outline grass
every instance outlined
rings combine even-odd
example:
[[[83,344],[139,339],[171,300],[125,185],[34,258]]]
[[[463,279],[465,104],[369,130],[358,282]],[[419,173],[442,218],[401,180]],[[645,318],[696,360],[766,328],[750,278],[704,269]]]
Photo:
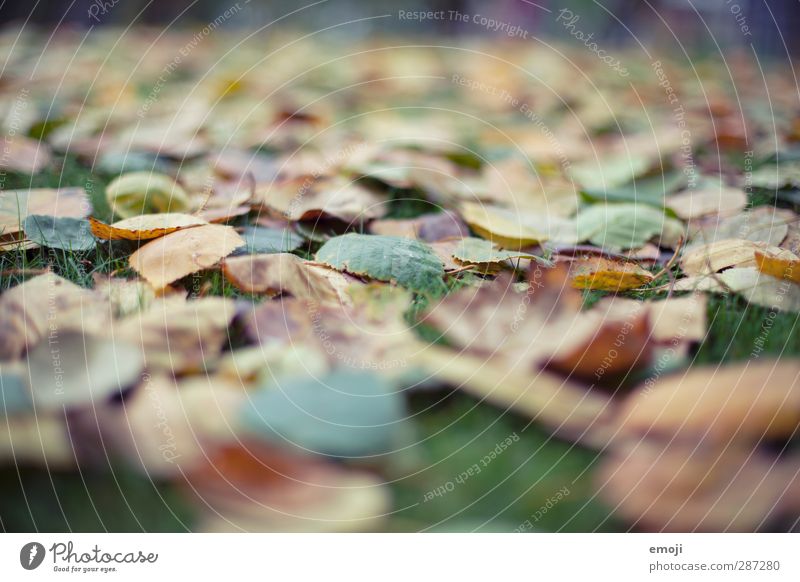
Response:
[[[441,530],[450,531],[512,531],[519,528],[552,531],[620,530],[604,505],[592,499],[592,472],[597,453],[553,438],[526,419],[481,403],[460,392],[426,389],[412,395],[410,403],[417,446],[389,466],[396,511],[389,524],[393,531]],[[6,467],[0,470],[0,531],[184,531],[192,527],[192,511],[173,484],[155,482],[129,469],[113,467],[51,472],[37,467]],[[757,340],[763,348],[758,357],[800,355],[799,314],[774,313],[733,296],[710,296],[708,306],[708,336],[694,355],[694,365],[735,362],[752,357]],[[40,250],[0,254],[0,290],[16,285],[26,278],[25,270],[50,269],[79,285],[91,287],[93,273],[127,273],[126,249],[100,244],[95,250],[82,253]],[[53,168],[34,177],[10,174],[3,176],[5,189],[37,187],[84,186],[90,194],[98,217],[109,220],[110,212],[101,193],[112,176],[91,172],[73,158],[63,158]],[[205,293],[260,302],[262,298],[243,294],[228,284],[219,272],[212,271],[191,282]],[[412,218],[433,209],[429,202],[408,200],[409,192],[397,190],[392,197],[391,217]],[[457,477],[481,461],[509,436],[516,439],[477,473],[459,481]],[[416,323],[430,302],[419,294],[406,315],[409,322]],[[449,291],[455,291],[477,276],[465,271],[447,281]],[[422,324],[414,327],[423,340],[440,341],[439,332]],[[607,294],[588,290],[583,296],[587,308]],[[543,513],[542,508],[565,487],[570,492]],[[639,299],[655,298],[651,291],[628,294]],[[446,490],[438,496],[430,492],[440,486]],[[768,203],[766,196],[755,202]]]

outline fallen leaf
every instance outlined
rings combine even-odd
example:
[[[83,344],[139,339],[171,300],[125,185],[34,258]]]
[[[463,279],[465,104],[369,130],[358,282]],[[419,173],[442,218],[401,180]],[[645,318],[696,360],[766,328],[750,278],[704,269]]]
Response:
[[[666,199],[666,207],[672,210],[680,218],[686,220],[708,215],[731,216],[744,209],[747,204],[747,195],[742,189],[721,186],[716,188],[709,188],[697,190],[690,190],[672,195]]]
[[[91,214],[92,208],[85,190],[81,188],[63,188],[59,189],[37,189],[4,191],[0,197],[0,232],[4,237],[22,231],[24,222],[27,217],[33,215],[44,215],[57,217],[84,218]]]
[[[436,296],[445,293],[443,264],[431,249],[423,243],[405,238],[374,235],[364,235],[352,233],[330,239],[321,247],[316,256],[317,261],[330,266],[353,274],[366,276],[380,281],[393,282],[407,289]]]
[[[785,279],[800,284],[800,258],[784,250],[777,254],[755,250],[755,262],[758,269],[761,272],[779,279]]]
[[[546,241],[560,242],[565,244],[578,242],[574,221],[564,218],[539,215],[535,221],[518,211],[514,210],[468,202],[463,202],[460,207],[462,218],[480,236],[504,248],[517,250]]]
[[[0,297],[0,312],[4,313],[0,321],[0,360],[18,360],[26,350],[30,349],[46,338],[56,342],[61,333],[76,332],[87,335],[102,335],[108,328],[110,320],[110,309],[106,300],[100,295],[90,290],[82,288],[52,273],[46,273],[4,292]]]
[[[800,420],[800,363],[759,361],[720,367],[695,368],[686,372],[656,379],[652,383],[647,382],[629,397],[620,409],[620,435],[638,436],[651,433],[665,439],[694,437],[698,442],[725,446],[735,440],[742,440],[749,443],[792,436]]]
[[[390,509],[390,497],[380,479],[363,472],[343,469],[310,456],[292,453],[255,441],[244,441],[220,446],[207,453],[207,461],[186,474],[187,493],[202,509],[196,530],[207,532],[299,532],[368,531],[378,526]]]
[[[790,224],[796,222],[797,216],[789,210],[765,206],[751,209],[734,216],[726,217],[712,217],[695,224],[690,225],[690,239],[691,243],[706,244],[725,239],[745,239],[774,246],[780,245],[788,233]]]
[[[95,241],[91,233],[89,222],[83,219],[67,217],[58,217],[43,215],[29,215],[25,220],[23,227],[27,238],[41,246],[70,251],[87,251],[95,248]]]
[[[97,239],[108,240],[128,240],[137,241],[154,239],[182,229],[208,224],[205,220],[192,215],[175,213],[166,213],[162,214],[143,214],[122,220],[110,225],[104,223],[90,216],[91,231]]]
[[[287,228],[268,228],[256,226],[254,227],[246,227],[241,231],[241,235],[245,242],[245,247],[237,250],[235,254],[287,253],[297,249],[303,245],[305,241],[302,237]]]
[[[114,322],[113,338],[128,342],[139,347],[149,371],[163,371],[176,374],[204,371],[213,367],[228,339],[228,328],[235,314],[232,300],[219,297],[206,297],[188,301],[180,297],[173,296],[154,301],[146,310]]]
[[[616,259],[611,259],[598,256],[584,256],[570,262],[571,276],[571,283],[573,287],[580,289],[586,289],[616,292],[620,292],[641,287],[653,281],[655,276],[635,263]]]
[[[661,210],[642,204],[597,204],[581,210],[577,216],[577,230],[579,240],[587,240],[596,245],[606,248],[622,250],[641,247],[651,240],[657,240],[661,246],[674,248],[684,233],[684,226],[678,221],[668,217]]]
[[[152,241],[141,247],[129,257],[129,265],[157,289],[161,289],[187,275],[213,267],[223,258],[245,243],[232,227],[221,225],[204,225],[174,232]]]
[[[3,154],[0,158],[0,169],[13,171],[31,175],[38,173],[51,164],[52,160],[51,148],[45,143],[16,134],[17,135],[5,135]]]
[[[121,394],[123,390],[136,382],[143,367],[142,355],[132,344],[121,341],[109,341],[103,338],[65,331],[46,343],[40,343],[27,353],[28,376],[34,405],[37,410],[58,412],[66,408],[86,406]]]
[[[445,210],[445,212],[423,215],[417,218],[404,220],[392,219],[375,220],[370,223],[370,233],[388,236],[399,236],[407,238],[415,238],[427,242],[435,242],[450,238],[461,238],[469,235],[469,230],[462,220],[454,213]]]
[[[723,239],[707,244],[696,245],[685,250],[679,264],[684,273],[688,276],[703,275],[720,271],[732,267],[748,267],[756,265],[755,252],[769,250],[779,255],[792,255],[789,251],[785,251],[775,247],[769,247],[765,244],[742,239]]]
[[[266,185],[258,185],[255,198],[263,205],[284,219],[293,221],[314,219],[324,216],[334,217],[346,222],[352,222],[382,216],[388,208],[377,194],[361,183],[343,179],[317,179],[310,175],[286,181],[270,183]]]
[[[235,442],[237,432],[243,428],[238,420],[238,413],[246,398],[244,391],[235,383],[216,377],[194,377],[177,382],[168,376],[155,374],[147,376],[120,405],[99,410],[93,422],[98,425],[103,444],[144,474],[162,478],[179,476],[203,463],[208,452],[223,444]]]
[[[452,255],[455,259],[466,264],[476,264],[499,263],[512,259],[524,258],[538,260],[543,260],[538,257],[529,253],[501,250],[491,242],[486,240],[470,237],[460,239]]]
[[[340,369],[320,378],[310,377],[277,378],[251,395],[243,410],[246,422],[254,432],[280,445],[298,447],[305,451],[338,456],[353,456],[389,453],[397,443],[397,432],[405,415],[402,397],[380,376],[367,371]]]
[[[239,289],[248,293],[261,293],[276,294],[284,292],[302,299],[311,299],[323,302],[331,302],[350,301],[345,290],[357,280],[327,267],[310,261],[306,261],[294,255],[286,253],[263,255],[250,255],[225,259],[223,266],[223,271],[227,279]]]
[[[117,215],[123,218],[129,218],[152,213],[178,213],[190,209],[189,197],[182,187],[169,176],[153,172],[131,172],[120,176],[111,182],[106,188],[106,199],[112,211]]]

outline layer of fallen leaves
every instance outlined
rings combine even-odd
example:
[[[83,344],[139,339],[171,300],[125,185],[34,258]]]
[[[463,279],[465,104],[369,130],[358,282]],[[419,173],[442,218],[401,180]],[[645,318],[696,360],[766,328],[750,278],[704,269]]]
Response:
[[[133,83],[123,65],[87,95],[77,76],[62,76],[65,55],[87,77],[109,58],[142,53],[134,36],[88,42],[59,36],[31,75],[28,58],[11,59],[1,92],[10,100],[24,74],[32,84],[28,100],[47,105],[58,90],[65,117],[39,140],[21,136],[44,119],[24,118],[0,168],[32,174],[52,165],[54,153],[78,156],[114,178],[101,193],[84,184],[0,192],[0,253],[78,253],[93,284],[79,285],[52,271],[20,274],[25,280],[0,294],[0,461],[75,468],[113,455],[140,472],[176,483],[199,509],[199,529],[211,531],[363,530],[383,527],[393,505],[383,473],[410,441],[406,390],[448,386],[532,421],[555,436],[600,452],[595,490],[631,526],[654,531],[779,529],[799,516],[796,439],[800,418],[799,364],[787,359],[713,368],[688,368],[693,354],[706,335],[708,294],[733,294],[776,311],[800,313],[800,231],[794,209],[747,204],[752,186],[789,200],[800,186],[797,161],[773,162],[798,136],[786,134],[797,111],[782,101],[774,104],[779,129],[757,114],[758,88],[746,83],[740,94],[715,93],[713,108],[700,99],[685,102],[694,155],[688,156],[657,78],[638,72],[631,93],[603,72],[590,88],[549,52],[534,55],[549,82],[537,86],[512,63],[535,48],[503,45],[511,61],[467,57],[427,48],[350,52],[347,61],[330,58],[337,48],[302,39],[288,44],[278,66],[246,51],[231,51],[233,63],[206,71],[232,40],[220,34],[186,59],[194,64],[146,103],[137,86],[154,82],[184,41],[168,33],[146,54]],[[460,91],[452,75],[492,79],[508,94],[530,96],[550,138],[497,91]],[[721,158],[746,151],[757,156],[751,176]],[[697,95],[688,71],[669,68],[674,85]],[[324,57],[326,72],[296,81],[296,70],[313,71]],[[746,101],[748,132],[738,132],[739,102]],[[410,81],[407,58],[431,71]],[[394,104],[427,103],[411,118]],[[578,53],[571,56],[587,70],[601,66]],[[584,292],[603,295],[586,309]],[[767,72],[768,82],[782,88],[784,79]],[[91,206],[103,199],[113,215]],[[260,122],[242,124],[242,111]]]

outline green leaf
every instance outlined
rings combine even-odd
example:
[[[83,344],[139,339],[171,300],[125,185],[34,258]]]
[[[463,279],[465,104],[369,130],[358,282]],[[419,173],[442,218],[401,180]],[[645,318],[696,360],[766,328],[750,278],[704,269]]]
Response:
[[[270,385],[253,394],[243,412],[245,422],[265,437],[283,444],[290,444],[319,453],[343,456],[382,454],[392,450],[400,424],[406,414],[401,394],[388,385],[383,377],[369,372],[350,370],[335,370],[323,378],[297,377],[279,381],[276,385]]]
[[[630,202],[647,204],[658,207],[663,207],[665,196],[676,192],[687,184],[687,179],[685,173],[681,171],[677,171],[638,179],[625,185],[606,189],[590,187],[584,188],[581,193],[584,199],[591,202]]]
[[[622,249],[639,248],[656,236],[669,243],[674,243],[683,234],[684,226],[680,221],[667,217],[663,211],[643,204],[614,204],[602,205],[598,204],[582,209],[577,216],[578,233],[581,240],[587,240],[596,245],[614,249]]]
[[[234,255],[251,254],[270,254],[290,252],[298,248],[303,245],[304,241],[302,237],[290,230],[286,229],[259,227],[245,227],[240,235],[245,241],[245,247],[239,249],[233,253]]]
[[[21,412],[30,412],[33,408],[33,402],[27,384],[22,375],[6,370],[0,370],[0,419],[6,415]]]
[[[654,166],[656,161],[650,156],[631,152],[631,155],[618,155],[610,156],[600,159],[590,159],[572,166],[568,172],[570,177],[584,188],[600,188],[606,190],[616,188],[625,184],[645,173]]]
[[[444,265],[430,247],[418,241],[399,237],[351,233],[331,239],[321,247],[316,256],[318,261],[337,269],[387,282],[395,282],[399,285],[412,291],[436,296],[446,293],[444,281]]]
[[[74,251],[83,251],[95,249],[95,240],[91,232],[88,220],[66,217],[58,217],[43,215],[31,215],[26,218],[23,225],[26,237],[41,246],[58,249]]]

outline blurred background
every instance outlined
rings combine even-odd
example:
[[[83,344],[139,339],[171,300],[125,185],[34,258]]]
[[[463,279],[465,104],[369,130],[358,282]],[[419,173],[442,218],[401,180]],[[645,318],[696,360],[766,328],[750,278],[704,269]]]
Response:
[[[590,21],[597,40],[620,43],[636,42],[675,45],[675,35],[679,35],[681,43],[701,50],[752,45],[760,54],[773,55],[797,54],[800,47],[797,31],[800,26],[800,3],[796,0],[526,0],[494,0],[490,2],[475,0],[331,0],[300,2],[289,0],[195,0],[51,0],[32,4],[24,0],[11,0],[0,4],[0,25],[34,23],[44,28],[58,27],[125,26],[135,23],[160,27],[175,26],[187,28],[212,22],[232,6],[239,5],[235,14],[224,22],[225,27],[258,28],[293,12],[285,21],[288,26],[317,29],[352,19],[362,21],[347,28],[348,36],[392,31],[423,34],[487,35],[493,33],[473,23],[448,20],[431,20],[409,24],[397,18],[367,18],[384,14],[397,15],[398,10],[453,10],[500,19],[520,25],[532,35],[546,35],[564,29],[551,15],[563,9],[573,10],[586,23]]]

